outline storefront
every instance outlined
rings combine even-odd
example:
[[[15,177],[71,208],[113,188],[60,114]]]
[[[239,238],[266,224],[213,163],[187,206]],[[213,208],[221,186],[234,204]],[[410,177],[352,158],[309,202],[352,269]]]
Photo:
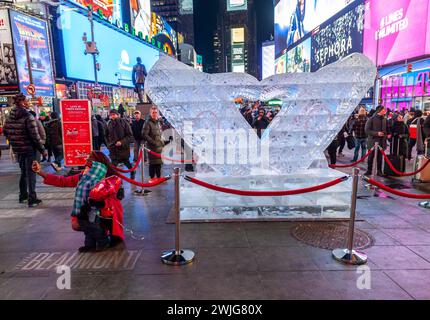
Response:
[[[388,108],[395,110],[400,110],[413,108],[422,110],[423,111],[430,111],[430,58],[413,64],[392,66],[388,68],[383,68],[380,73],[380,102]]]

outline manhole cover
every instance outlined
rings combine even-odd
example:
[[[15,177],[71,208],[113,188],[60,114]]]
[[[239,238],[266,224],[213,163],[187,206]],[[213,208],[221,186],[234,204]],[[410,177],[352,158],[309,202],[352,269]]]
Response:
[[[292,236],[298,240],[312,246],[332,250],[338,248],[347,248],[348,229],[348,225],[337,223],[325,223],[316,222],[314,223],[303,223],[292,229]],[[359,250],[370,247],[374,244],[374,240],[372,236],[365,232],[356,228],[354,235],[354,249]]]

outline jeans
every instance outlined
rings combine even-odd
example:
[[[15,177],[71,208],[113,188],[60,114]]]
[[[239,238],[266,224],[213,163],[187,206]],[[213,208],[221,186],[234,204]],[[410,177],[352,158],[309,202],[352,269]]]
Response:
[[[91,223],[86,220],[79,220],[79,225],[81,229],[85,235],[85,246],[89,247],[93,247],[102,248],[109,244],[109,238],[105,229],[101,225],[100,218],[96,217],[95,223]]]
[[[63,149],[62,145],[59,145],[55,146],[51,146],[55,159],[55,163],[60,167],[61,167],[61,163],[63,159]]]
[[[34,153],[28,154],[18,154],[18,160],[19,166],[21,170],[21,174],[19,184],[20,192],[19,199],[22,200],[28,199],[29,203],[33,202],[37,199],[36,190],[36,175],[33,171],[31,167],[32,167],[32,162],[36,160],[36,151],[32,152]]]
[[[363,158],[365,156],[366,152],[366,138],[355,138],[355,143],[354,156],[353,160],[354,162],[358,160],[358,155],[360,147],[361,147],[361,158]]]

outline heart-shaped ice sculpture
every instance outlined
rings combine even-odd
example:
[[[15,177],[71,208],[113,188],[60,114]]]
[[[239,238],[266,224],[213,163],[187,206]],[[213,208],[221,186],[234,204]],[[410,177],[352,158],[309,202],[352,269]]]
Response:
[[[162,55],[150,71],[146,80],[145,91],[189,146],[193,148],[199,157],[199,164],[208,166],[219,175],[239,176],[265,174],[288,174],[297,170],[309,168],[314,160],[321,158],[325,150],[369,89],[373,84],[376,74],[376,69],[372,62],[362,54],[353,54],[343,59],[325,67],[314,73],[301,73],[274,75],[260,82],[250,75],[243,73],[208,74],[200,72],[170,57]],[[275,98],[282,100],[282,108],[265,132],[260,141],[232,102],[239,96],[251,100],[260,100],[265,101]],[[219,138],[220,131],[233,138],[226,142]],[[238,143],[234,138],[239,137],[246,137],[246,143]],[[254,154],[267,154],[267,159],[263,156]],[[243,154],[247,156],[244,163]],[[266,159],[269,163],[263,166]],[[232,159],[227,160],[232,153]],[[218,156],[222,152],[224,156]]]

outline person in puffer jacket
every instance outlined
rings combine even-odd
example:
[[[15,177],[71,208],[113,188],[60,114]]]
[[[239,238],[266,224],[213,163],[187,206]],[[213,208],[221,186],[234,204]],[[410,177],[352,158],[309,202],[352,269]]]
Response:
[[[6,120],[4,127],[4,132],[5,136],[9,141],[13,151],[17,156],[21,171],[21,175],[19,183],[20,192],[19,197],[19,202],[24,203],[28,202],[28,207],[34,207],[39,205],[42,201],[37,199],[36,190],[36,176],[32,169],[32,164],[36,159],[37,150],[46,157],[47,153],[44,147],[35,118],[29,112],[29,104],[25,95],[21,93],[14,97],[14,102],[15,106]]]

